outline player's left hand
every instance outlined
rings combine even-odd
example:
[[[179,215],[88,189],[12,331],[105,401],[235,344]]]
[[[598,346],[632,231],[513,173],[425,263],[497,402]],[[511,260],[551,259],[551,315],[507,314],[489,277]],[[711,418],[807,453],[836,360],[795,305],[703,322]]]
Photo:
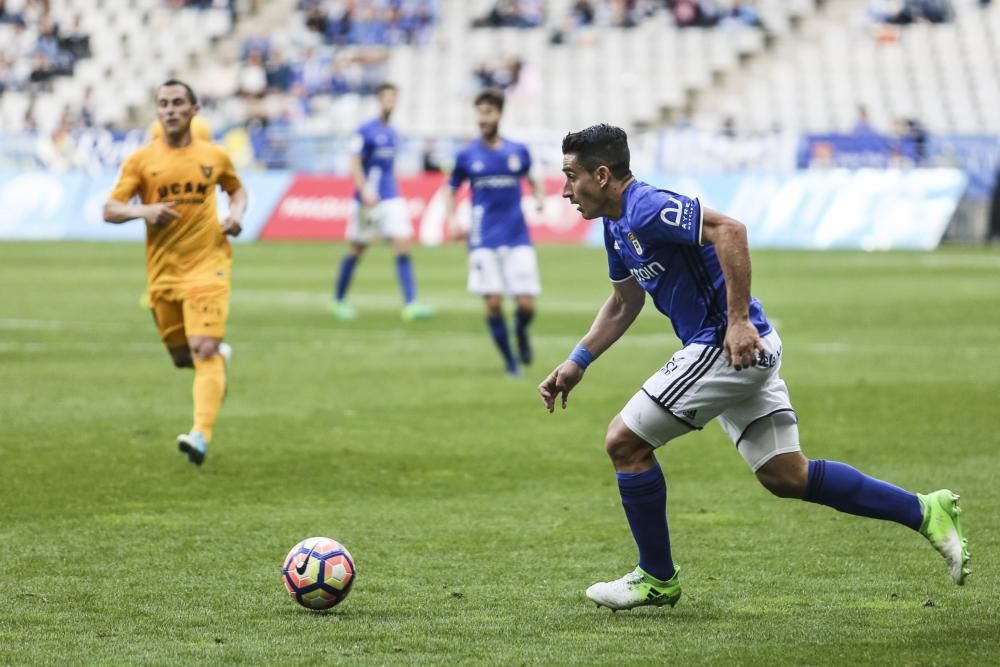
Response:
[[[748,320],[729,321],[723,345],[723,354],[728,364],[738,371],[756,365],[758,354],[766,352],[755,326]]]
[[[582,380],[584,370],[575,361],[567,360],[559,366],[537,387],[546,408],[550,413],[554,411],[556,399],[561,393],[562,397],[562,408],[566,410],[569,392]]]
[[[228,216],[223,222],[222,229],[224,234],[235,237],[241,233],[242,229],[241,223],[239,219],[231,216]]]

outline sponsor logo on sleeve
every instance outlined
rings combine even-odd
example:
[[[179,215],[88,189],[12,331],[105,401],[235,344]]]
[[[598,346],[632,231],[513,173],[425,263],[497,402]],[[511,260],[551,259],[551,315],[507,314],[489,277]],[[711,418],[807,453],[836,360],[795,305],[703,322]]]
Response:
[[[696,212],[696,205],[693,200],[683,201],[676,197],[669,197],[666,205],[661,210],[659,216],[662,222],[668,225],[689,229],[694,224]]]

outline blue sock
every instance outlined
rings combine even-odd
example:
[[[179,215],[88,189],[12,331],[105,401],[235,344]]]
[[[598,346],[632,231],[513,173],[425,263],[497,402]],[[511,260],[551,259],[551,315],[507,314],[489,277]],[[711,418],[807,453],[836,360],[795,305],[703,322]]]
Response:
[[[341,263],[338,276],[335,287],[335,300],[342,301],[347,293],[358,258],[354,255],[348,254],[344,256]]]
[[[496,345],[503,357],[507,370],[513,372],[517,370],[517,365],[511,350],[506,323],[503,316],[501,315],[494,317],[487,317],[486,322]]]
[[[891,521],[919,530],[922,523],[922,507],[916,495],[886,482],[867,476],[848,465],[834,461],[810,460],[808,466],[808,483],[805,500],[816,503],[826,505],[845,513]]]
[[[396,268],[397,278],[403,293],[404,304],[408,304],[412,302],[416,299],[416,289],[413,275],[412,262],[409,254],[405,254],[396,256]]]
[[[627,518],[634,538],[639,550],[639,567],[651,576],[664,581],[674,576],[675,571],[670,552],[669,534],[666,517],[666,486],[661,467],[657,464],[648,470],[638,473],[616,473],[620,493]]]
[[[529,337],[528,339],[527,329],[534,316],[534,310],[524,310],[520,308],[516,309],[515,330],[521,362],[527,365],[531,363],[533,358]]]

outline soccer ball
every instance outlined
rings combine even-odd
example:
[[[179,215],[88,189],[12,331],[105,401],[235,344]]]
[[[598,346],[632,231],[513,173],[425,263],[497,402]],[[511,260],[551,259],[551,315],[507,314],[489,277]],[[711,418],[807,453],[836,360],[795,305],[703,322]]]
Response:
[[[291,549],[284,562],[282,580],[291,597],[302,606],[315,610],[329,609],[346,599],[352,587],[356,574],[354,561],[347,549],[335,540],[323,537],[311,537],[300,542]]]

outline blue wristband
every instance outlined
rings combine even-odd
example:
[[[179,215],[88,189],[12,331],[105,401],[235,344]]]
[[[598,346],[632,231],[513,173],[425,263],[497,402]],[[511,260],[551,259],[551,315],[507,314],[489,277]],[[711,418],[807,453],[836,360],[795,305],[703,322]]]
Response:
[[[582,369],[586,369],[594,360],[594,357],[590,351],[585,347],[581,345],[577,345],[569,356],[568,359],[578,364]]]

